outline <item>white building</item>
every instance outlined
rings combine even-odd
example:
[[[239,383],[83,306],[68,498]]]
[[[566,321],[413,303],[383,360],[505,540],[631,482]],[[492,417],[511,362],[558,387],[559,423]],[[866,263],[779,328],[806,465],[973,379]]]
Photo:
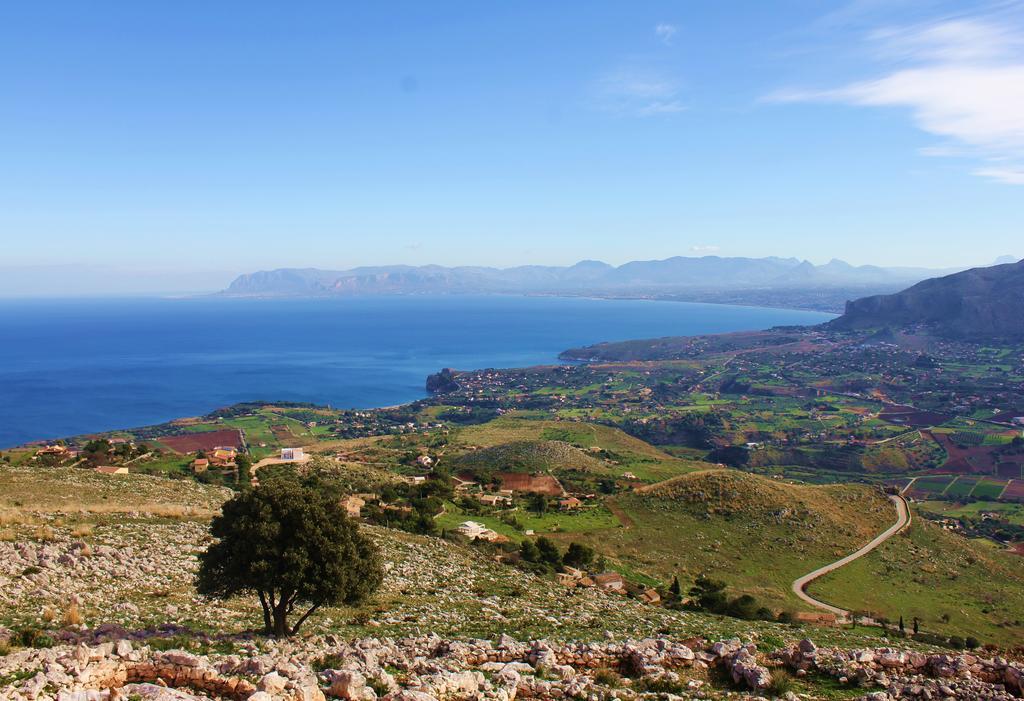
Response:
[[[303,448],[281,448],[280,459],[286,461],[299,461],[304,460],[305,457]]]

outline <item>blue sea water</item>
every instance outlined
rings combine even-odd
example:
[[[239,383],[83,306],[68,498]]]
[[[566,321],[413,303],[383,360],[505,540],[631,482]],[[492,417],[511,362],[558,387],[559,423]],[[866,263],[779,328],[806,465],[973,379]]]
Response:
[[[673,302],[593,300],[581,298],[474,296],[280,300],[204,298],[185,299],[0,300],[0,448],[35,440],[152,424],[248,400],[292,400],[359,408],[393,405],[423,397],[425,377],[441,368],[516,367],[556,362],[560,350],[601,341],[769,328],[778,325],[821,323],[831,315],[810,312]]]

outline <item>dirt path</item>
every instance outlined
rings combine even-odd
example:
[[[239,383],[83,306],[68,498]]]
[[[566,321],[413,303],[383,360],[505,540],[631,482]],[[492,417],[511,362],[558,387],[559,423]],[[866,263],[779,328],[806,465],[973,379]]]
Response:
[[[843,618],[848,617],[848,611],[821,601],[811,596],[806,592],[806,588],[812,581],[838,569],[867,554],[908,526],[911,520],[911,514],[908,504],[902,496],[893,495],[889,496],[896,508],[898,517],[896,523],[891,526],[857,551],[841,559],[817,569],[795,580],[792,585],[793,593],[810,605],[825,610]]]
[[[624,528],[628,529],[632,528],[635,524],[634,520],[612,500],[609,499],[605,501],[605,505],[616,518]]]

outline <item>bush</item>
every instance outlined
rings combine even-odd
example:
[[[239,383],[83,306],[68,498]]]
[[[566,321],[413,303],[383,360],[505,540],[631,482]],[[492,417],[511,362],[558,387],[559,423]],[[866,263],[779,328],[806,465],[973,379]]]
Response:
[[[14,638],[18,644],[23,647],[38,648],[48,648],[55,645],[54,639],[44,631],[38,628],[32,627],[25,627],[16,630]]]
[[[969,649],[975,649],[981,646],[981,642],[976,638],[972,636],[968,636],[965,640],[965,646]]]
[[[83,619],[78,602],[73,600],[68,606],[64,613],[63,620],[63,624],[65,627],[70,626],[77,626],[83,624]]]
[[[779,668],[772,670],[771,681],[766,690],[773,696],[780,697],[794,690],[794,680],[791,674],[785,669]]]
[[[378,698],[381,698],[385,696],[390,692],[390,688],[386,682],[382,678],[376,677],[371,677],[366,680],[366,685],[376,693]]]
[[[622,680],[620,675],[611,669],[604,668],[597,670],[593,675],[594,682],[600,685],[612,688],[619,688],[622,684]]]
[[[635,686],[637,691],[652,693],[660,693],[676,695],[682,695],[686,690],[685,685],[680,681],[674,681],[665,676],[658,677],[646,677],[640,680]]]
[[[338,653],[334,653],[315,658],[311,665],[314,671],[319,672],[329,669],[341,669],[344,661],[344,657]]]

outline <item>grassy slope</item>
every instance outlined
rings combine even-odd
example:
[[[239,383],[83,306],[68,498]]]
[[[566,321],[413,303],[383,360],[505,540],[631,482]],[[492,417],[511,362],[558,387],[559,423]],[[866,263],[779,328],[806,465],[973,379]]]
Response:
[[[190,480],[172,480],[142,475],[103,475],[87,469],[71,468],[6,468],[0,471],[0,508],[13,519],[17,512],[84,513],[117,513],[131,511],[163,512],[172,515],[191,513],[208,515],[216,511],[230,493],[227,489],[199,484]]]
[[[485,424],[463,428],[453,432],[451,439],[453,448],[457,450],[471,445],[487,448],[517,441],[559,441],[571,444],[581,449],[600,448],[609,461],[608,474],[620,475],[625,472],[632,472],[642,480],[652,482],[665,479],[700,468],[702,464],[673,457],[649,444],[631,436],[616,428],[595,424],[559,421],[531,420],[510,416],[497,419]]]
[[[561,441],[515,441],[508,443],[490,447],[467,453],[449,462],[449,467],[454,470],[473,469],[496,470],[527,473],[566,470],[603,474],[609,472],[609,466],[600,460],[569,444]]]
[[[633,526],[564,537],[583,539],[630,568],[668,581],[677,573],[684,582],[703,572],[725,580],[735,589],[751,593],[771,607],[797,609],[800,602],[788,591],[793,579],[854,550],[896,519],[891,504],[874,490],[859,486],[816,486],[794,485],[734,471],[716,470],[689,474],[637,492],[616,496],[612,504],[628,516]]]
[[[946,634],[973,635],[984,641],[1008,643],[1024,640],[1024,572],[1021,567],[1024,562],[1019,556],[984,547],[917,517],[907,532],[893,538],[874,552],[811,585],[810,592],[826,600],[842,601],[844,607],[877,612],[896,622],[902,614],[908,626],[914,615],[921,620],[922,629]],[[942,618],[944,614],[950,618],[947,624]]]

